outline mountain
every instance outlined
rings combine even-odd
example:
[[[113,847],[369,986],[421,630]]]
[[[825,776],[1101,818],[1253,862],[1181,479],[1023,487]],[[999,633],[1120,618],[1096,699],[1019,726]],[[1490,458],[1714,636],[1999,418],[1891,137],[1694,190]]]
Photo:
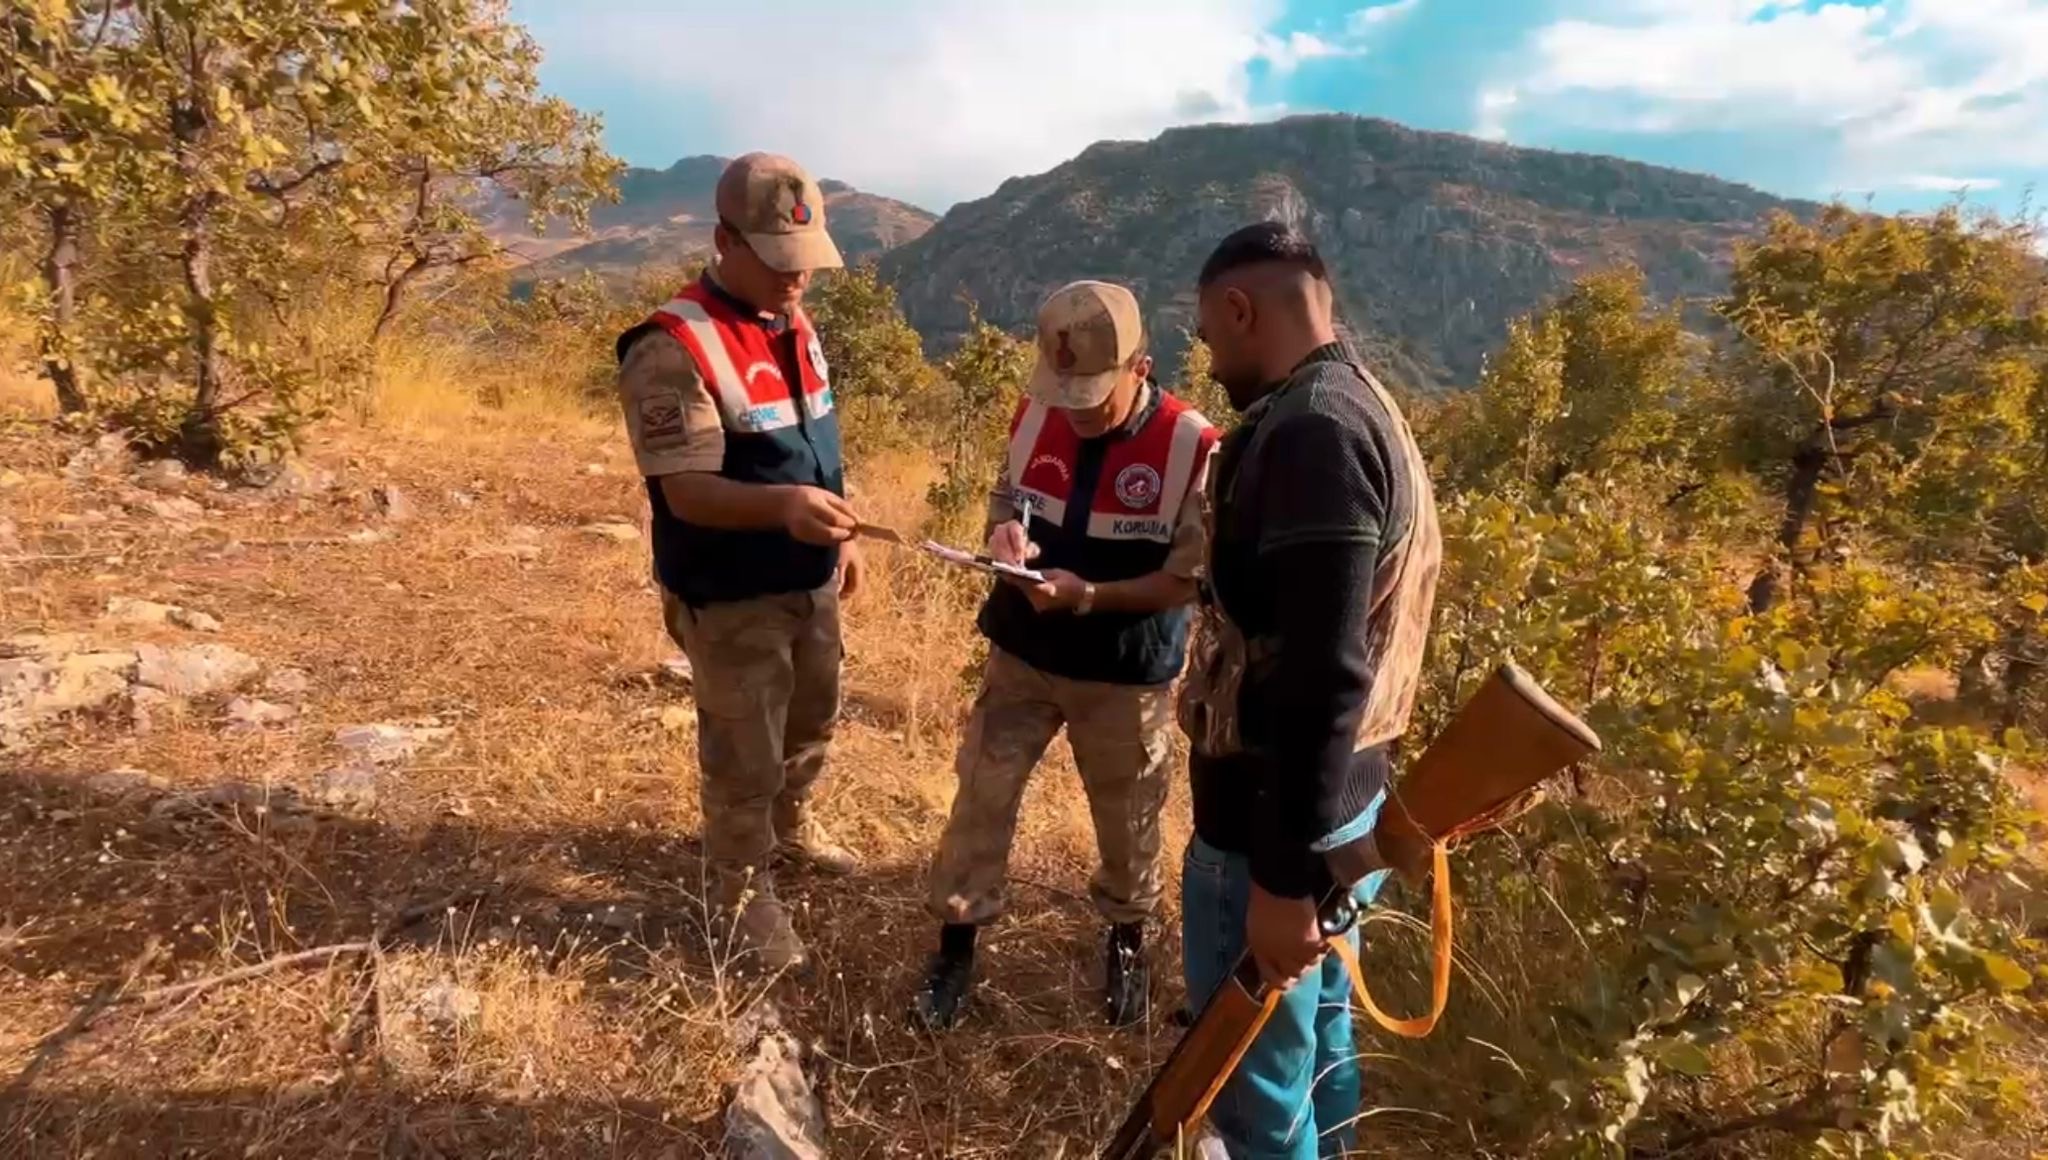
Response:
[[[1384,375],[1420,390],[1471,384],[1513,318],[1531,310],[1584,272],[1622,261],[1638,263],[1656,297],[1701,296],[1723,289],[1735,241],[1756,232],[1765,212],[1782,208],[1803,216],[1820,208],[1709,177],[1606,157],[1522,148],[1348,115],[1313,115],[1251,125],[1212,125],[1169,130],[1150,142],[1101,142],[1047,173],[1008,180],[989,197],[957,205],[921,238],[883,254],[879,264],[913,325],[941,350],[965,331],[968,294],[989,322],[1027,334],[1043,296],[1065,281],[1092,276],[1129,284],[1145,306],[1163,378],[1172,375],[1193,324],[1194,284],[1200,265],[1217,241],[1240,225],[1267,218],[1291,222],[1314,237],[1331,266],[1344,319],[1360,346]]]
[[[665,170],[630,168],[619,179],[620,202],[592,208],[590,236],[578,236],[556,228],[541,237],[530,233],[520,202],[501,196],[488,204],[489,231],[530,266],[529,276],[557,276],[587,269],[610,273],[677,262],[696,250],[709,250],[715,220],[714,199],[715,185],[729,159],[711,156],[686,157]],[[902,202],[860,191],[842,182],[821,179],[828,228],[849,262],[856,263],[921,236],[936,219],[930,213]]]

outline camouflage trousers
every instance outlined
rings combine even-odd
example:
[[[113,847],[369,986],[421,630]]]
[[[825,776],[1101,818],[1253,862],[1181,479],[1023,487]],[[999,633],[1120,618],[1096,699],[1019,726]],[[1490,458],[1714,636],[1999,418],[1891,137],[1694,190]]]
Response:
[[[943,922],[984,924],[1000,915],[1009,855],[1027,780],[1056,735],[1064,726],[1090,806],[1100,861],[1089,888],[1093,904],[1111,922],[1139,922],[1155,911],[1162,891],[1160,819],[1169,787],[1173,714],[1167,686],[1129,686],[1072,680],[1048,674],[999,649],[992,649],[956,762],[957,792],[929,878],[929,908]]]
[[[832,587],[692,608],[664,591],[664,616],[669,633],[690,658],[697,712],[703,844],[714,878],[728,881],[750,869],[765,874],[778,837],[795,827],[825,766],[841,705],[840,675],[843,656],[838,588]]]

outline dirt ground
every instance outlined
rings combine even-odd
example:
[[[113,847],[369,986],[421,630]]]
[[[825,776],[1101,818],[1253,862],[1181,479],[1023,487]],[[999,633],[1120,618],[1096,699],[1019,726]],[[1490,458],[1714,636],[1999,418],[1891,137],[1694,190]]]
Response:
[[[463,423],[346,425],[315,433],[308,480],[260,491],[189,479],[141,489],[126,464],[69,465],[88,442],[24,423],[0,435],[0,508],[15,544],[0,543],[0,636],[77,633],[99,647],[226,645],[263,665],[247,694],[262,699],[279,669],[307,675],[291,721],[237,729],[226,692],[150,708],[140,728],[128,696],[34,731],[0,770],[0,1075],[34,1074],[0,1093],[0,1153],[9,1156],[699,1156],[717,1145],[722,1088],[734,1068],[733,1017],[755,994],[710,954],[699,896],[694,750],[687,690],[660,669],[676,651],[663,632],[644,539],[612,539],[589,524],[642,525],[645,499],[616,430],[602,422],[526,427],[514,416]],[[956,584],[874,547],[867,591],[850,606],[847,712],[822,796],[823,816],[867,861],[849,881],[785,874],[782,887],[820,961],[812,976],[775,983],[774,996],[825,1072],[835,1156],[1085,1156],[1180,1031],[1167,1017],[1180,998],[1176,931],[1154,932],[1155,1012],[1141,1028],[1115,1032],[1099,1024],[1100,924],[1084,896],[1094,843],[1064,744],[1033,784],[1013,860],[1012,913],[985,941],[978,1006],[956,1033],[936,1039],[909,1026],[906,1003],[936,931],[922,908],[922,875],[950,798],[952,746],[971,681],[972,611]],[[50,1036],[117,983],[121,998],[273,958],[384,934],[391,950],[294,966],[154,1007],[123,1001],[47,1051]],[[375,771],[371,793],[336,792],[337,730],[372,723],[426,724],[449,732],[409,760]],[[116,598],[153,601],[217,618],[219,632],[109,619]],[[922,495],[926,463],[881,462],[856,483],[875,497]],[[1169,872],[1187,831],[1184,790],[1170,803]],[[914,527],[917,511],[878,504],[871,517]],[[398,492],[396,520],[376,490]]]

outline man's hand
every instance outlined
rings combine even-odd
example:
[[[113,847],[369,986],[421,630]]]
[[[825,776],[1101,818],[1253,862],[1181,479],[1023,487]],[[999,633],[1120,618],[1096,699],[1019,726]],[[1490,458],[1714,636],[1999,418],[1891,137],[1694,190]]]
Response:
[[[822,546],[845,542],[853,536],[858,520],[850,505],[842,498],[824,489],[808,486],[795,486],[785,493],[781,511],[783,525],[790,535],[802,542]]]
[[[842,599],[849,599],[858,594],[864,574],[864,561],[856,541],[849,540],[842,545],[837,573],[838,591]]]
[[[988,555],[997,561],[1016,566],[1022,566],[1039,554],[1038,546],[1029,542],[1027,532],[1018,520],[1009,520],[992,529],[987,548]]]
[[[1300,979],[1319,959],[1326,947],[1318,922],[1315,903],[1311,898],[1285,898],[1273,895],[1252,883],[1246,921],[1247,943],[1265,981],[1272,986],[1284,989]]]
[[[1017,578],[1007,578],[1009,582],[1022,588],[1035,610],[1040,613],[1073,610],[1083,597],[1087,582],[1074,573],[1058,569],[1042,570],[1045,582],[1036,584]]]

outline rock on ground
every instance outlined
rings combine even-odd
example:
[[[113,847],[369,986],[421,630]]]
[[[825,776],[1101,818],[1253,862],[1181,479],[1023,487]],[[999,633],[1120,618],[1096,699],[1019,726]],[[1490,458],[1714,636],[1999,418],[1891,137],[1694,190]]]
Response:
[[[222,627],[220,621],[207,613],[147,600],[116,596],[109,599],[104,613],[108,619],[131,624],[170,624],[201,632],[219,632]]]
[[[376,764],[393,764],[411,759],[422,749],[445,740],[452,732],[450,728],[430,725],[408,725],[388,722],[343,727],[336,732],[335,741],[340,748],[365,761]]]
[[[137,735],[147,734],[154,729],[156,722],[156,712],[176,706],[177,699],[160,690],[143,686],[136,686],[130,690],[130,705],[131,727]]]
[[[159,518],[176,523],[186,523],[198,521],[205,517],[205,509],[195,501],[181,496],[150,499],[141,505],[142,509]]]
[[[131,624],[163,624],[169,622],[173,613],[177,611],[174,606],[147,600],[117,596],[108,599],[104,615],[108,619]]]
[[[416,510],[411,502],[400,489],[392,485],[384,485],[374,489],[372,493],[373,504],[377,513],[385,519],[394,522],[404,522],[410,520],[416,514]]]
[[[151,775],[143,770],[130,767],[122,767],[95,775],[85,780],[85,787],[95,794],[116,799],[130,799],[163,789],[167,784],[164,780]]]
[[[131,480],[138,486],[149,490],[174,492],[182,489],[190,477],[184,465],[175,459],[161,459],[147,463],[135,472]]]
[[[261,672],[260,662],[225,645],[205,644],[189,647],[169,649],[154,645],[143,645],[138,648],[137,683],[177,697],[201,697],[234,691]]]
[[[293,668],[281,668],[271,672],[266,678],[262,686],[262,692],[269,696],[296,699],[304,696],[310,689],[310,677],[304,670]]]
[[[580,530],[588,535],[621,543],[637,543],[640,538],[640,532],[637,526],[623,523],[606,522],[584,525]]]
[[[379,773],[377,767],[367,761],[359,760],[346,765],[323,771],[313,778],[313,798],[323,805],[340,808],[371,809],[377,804]]]
[[[238,695],[226,706],[225,715],[230,731],[254,731],[290,723],[298,717],[298,710],[293,707]]]
[[[417,998],[414,1007],[431,1026],[442,1029],[450,1029],[472,1021],[481,1015],[482,999],[477,992],[444,979],[438,981],[423,991]]]
[[[10,519],[0,518],[0,553],[12,554],[20,551],[17,525]]]
[[[775,1027],[760,1036],[735,1088],[725,1116],[724,1154],[731,1160],[823,1160],[827,1155],[825,1118],[822,1104],[802,1068],[799,1044],[785,1032]]]
[[[0,733],[17,735],[66,714],[99,708],[121,696],[137,666],[137,653],[122,651],[84,651],[83,642],[72,637],[18,637],[0,646]]]

